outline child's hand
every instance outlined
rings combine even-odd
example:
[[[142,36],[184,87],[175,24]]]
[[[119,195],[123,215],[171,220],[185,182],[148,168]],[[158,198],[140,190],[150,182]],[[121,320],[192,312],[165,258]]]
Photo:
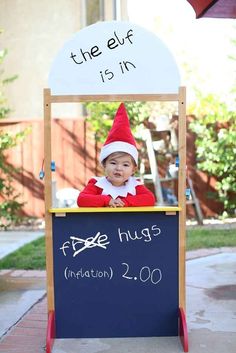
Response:
[[[124,207],[125,205],[125,203],[119,198],[118,198],[114,200],[116,205],[116,207]]]
[[[114,207],[112,208],[120,207],[124,207],[125,205],[125,203],[119,198],[115,199],[111,199],[109,203],[109,207]]]

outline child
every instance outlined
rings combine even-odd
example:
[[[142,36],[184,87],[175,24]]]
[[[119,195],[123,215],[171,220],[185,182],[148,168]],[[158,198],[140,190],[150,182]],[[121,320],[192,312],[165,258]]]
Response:
[[[95,177],[89,180],[88,184],[79,195],[77,201],[78,206],[83,207],[114,207],[147,206],[153,206],[155,203],[155,198],[152,192],[147,189],[137,178],[133,176],[137,169],[138,157],[138,153],[134,138],[131,132],[127,113],[123,102],[118,109],[113,124],[106,141],[101,150],[100,161],[104,169],[105,175],[104,177]]]

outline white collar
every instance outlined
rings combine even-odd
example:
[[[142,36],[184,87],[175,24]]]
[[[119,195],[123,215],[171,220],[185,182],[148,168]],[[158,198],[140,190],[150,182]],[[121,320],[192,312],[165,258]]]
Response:
[[[128,181],[124,185],[120,186],[114,186],[108,181],[106,177],[102,176],[104,177],[95,177],[96,181],[95,185],[100,188],[103,189],[102,194],[103,195],[109,195],[114,199],[115,199],[120,196],[121,197],[126,197],[128,193],[133,194],[131,195],[136,195],[136,186],[142,184],[134,177],[129,177]]]

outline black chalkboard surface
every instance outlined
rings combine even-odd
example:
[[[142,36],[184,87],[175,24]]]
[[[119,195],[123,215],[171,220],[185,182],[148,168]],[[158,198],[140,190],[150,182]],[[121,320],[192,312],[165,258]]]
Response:
[[[56,338],[140,337],[155,336],[178,336],[178,330],[178,215],[167,215],[163,212],[113,212],[91,213],[67,213],[65,217],[58,217],[53,214],[53,244]]]

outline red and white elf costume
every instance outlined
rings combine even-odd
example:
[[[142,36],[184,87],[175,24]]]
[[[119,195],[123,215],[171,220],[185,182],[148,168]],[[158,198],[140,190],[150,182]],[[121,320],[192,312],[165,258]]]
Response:
[[[103,177],[95,177],[89,180],[88,184],[80,193],[77,200],[78,207],[108,207],[111,199],[115,199],[119,197],[124,203],[125,207],[152,206],[155,204],[155,198],[152,192],[145,187],[136,177],[130,176],[124,185],[120,186],[113,186],[105,176]],[[136,146],[135,140],[131,132],[128,116],[123,102],[118,109],[111,129],[105,142],[101,150],[100,157],[100,161],[101,163],[111,154],[115,152],[125,152],[132,156],[136,164],[138,163],[138,152]]]

